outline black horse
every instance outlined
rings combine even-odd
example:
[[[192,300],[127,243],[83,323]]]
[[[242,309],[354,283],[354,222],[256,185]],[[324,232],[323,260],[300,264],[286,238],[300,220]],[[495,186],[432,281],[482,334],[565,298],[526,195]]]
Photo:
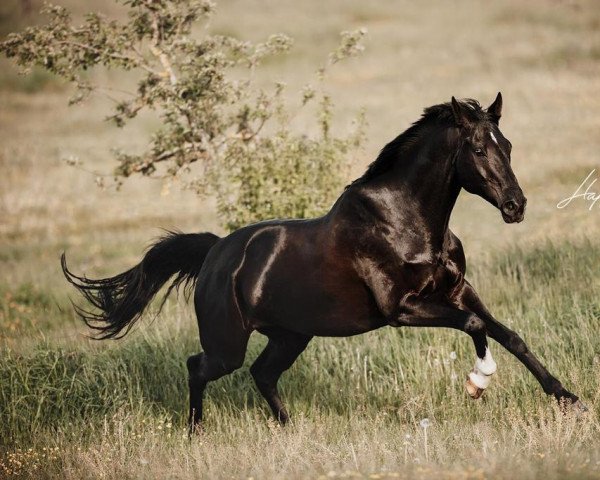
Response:
[[[493,318],[465,277],[465,259],[461,243],[448,227],[451,212],[462,188],[487,200],[499,209],[506,223],[523,221],[526,200],[510,166],[511,145],[498,128],[502,107],[501,93],[485,111],[475,100],[453,101],[428,108],[416,123],[384,147],[364,175],[350,184],[325,216],[308,220],[273,220],[250,225],[221,238],[209,233],[195,234],[172,233],[156,242],[137,266],[117,276],[95,281],[69,272],[63,254],[62,265],[66,276],[98,310],[98,314],[75,307],[85,322],[99,332],[99,338],[118,338],[128,331],[163,284],[176,275],[168,290],[184,284],[195,287],[195,304],[203,352],[188,358],[190,398],[190,426],[192,430],[201,423],[203,394],[207,383],[230,373],[242,366],[251,332],[258,330],[270,340],[251,368],[252,375],[278,420],[285,423],[289,417],[277,391],[278,379],[300,355],[313,336],[352,336],[383,327],[446,327],[461,330],[471,336],[477,356],[475,366],[467,378],[467,392],[474,398],[480,397],[497,367],[488,349],[488,336],[500,343],[530,370],[546,393],[584,410],[582,403],[546,370],[517,334]]]

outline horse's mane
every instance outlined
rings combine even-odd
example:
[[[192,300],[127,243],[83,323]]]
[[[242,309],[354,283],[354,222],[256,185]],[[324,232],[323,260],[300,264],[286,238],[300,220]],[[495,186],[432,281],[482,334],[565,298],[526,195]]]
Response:
[[[353,185],[363,184],[391,169],[393,165],[398,159],[399,153],[409,148],[418,142],[425,127],[435,123],[440,123],[452,125],[455,123],[451,102],[447,102],[425,108],[423,113],[419,119],[413,123],[409,128],[383,147],[376,159],[368,167],[364,174],[352,182],[347,188]],[[481,121],[487,119],[487,114],[482,108],[478,101],[471,99],[463,99],[459,102],[466,106],[475,121]]]

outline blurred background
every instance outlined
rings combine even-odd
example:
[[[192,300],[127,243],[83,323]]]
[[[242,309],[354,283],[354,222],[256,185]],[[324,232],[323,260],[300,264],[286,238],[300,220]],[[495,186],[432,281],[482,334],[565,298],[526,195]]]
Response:
[[[451,96],[476,98],[486,107],[500,90],[505,98],[501,129],[513,144],[513,168],[529,200],[525,223],[505,226],[495,208],[463,191],[452,219],[452,228],[462,238],[469,260],[510,244],[525,245],[545,239],[562,240],[568,237],[595,236],[599,230],[600,210],[589,211],[582,200],[558,211],[556,203],[573,192],[593,168],[600,166],[600,7],[594,0],[552,0],[481,2],[466,0],[436,1],[355,1],[221,0],[208,29],[257,42],[278,31],[296,39],[291,53],[269,59],[257,72],[265,85],[284,80],[294,93],[314,78],[314,73],[338,42],[340,30],[367,27],[366,53],[331,71],[326,87],[336,106],[335,129],[343,133],[362,106],[368,122],[366,147],[355,156],[351,179],[359,175],[383,146],[418,118],[424,107],[449,100]],[[142,249],[163,227],[193,231],[208,230],[220,233],[211,201],[175,187],[166,192],[159,181],[133,178],[118,192],[97,187],[92,171],[110,173],[116,164],[110,149],[136,150],[146,145],[157,120],[146,116],[121,130],[102,120],[111,112],[112,102],[99,96],[81,105],[68,107],[70,87],[39,69],[24,77],[5,59],[0,59],[0,261],[3,291],[12,293],[18,286],[34,284],[51,292],[63,282],[58,267],[59,252],[66,248],[78,270],[98,274],[120,271],[137,260]],[[37,0],[4,0],[0,5],[0,35],[45,21],[37,13],[43,3]],[[58,0],[78,17],[93,10],[121,19],[126,9],[112,1]],[[117,87],[128,80],[121,73],[99,70],[92,74],[100,81]],[[295,120],[299,131],[314,127],[302,117]],[[66,165],[66,159],[79,159],[86,171]]]
[[[158,120],[145,114],[122,130],[103,120],[112,111],[113,103],[102,95],[70,108],[71,87],[38,69],[23,77],[9,61],[0,57],[0,394],[0,477],[14,471],[26,478],[89,478],[154,478],[247,477],[310,478],[348,470],[404,472],[406,478],[430,478],[432,472],[420,467],[428,462],[449,478],[514,478],[517,468],[520,478],[597,478],[599,469],[600,349],[598,344],[600,232],[600,204],[590,211],[582,199],[560,210],[556,203],[571,195],[592,170],[600,167],[600,4],[595,0],[410,1],[306,0],[220,0],[208,30],[258,42],[279,31],[296,39],[290,54],[269,58],[257,73],[261,86],[286,81],[291,96],[312,80],[345,29],[368,28],[365,54],[332,69],[325,85],[335,105],[334,130],[343,136],[362,107],[368,122],[365,147],[354,155],[349,181],[360,175],[386,143],[416,121],[425,107],[459,97],[475,97],[485,108],[501,90],[505,101],[500,128],[513,145],[512,166],[529,201],[524,223],[506,226],[497,210],[480,198],[462,192],[450,223],[463,242],[471,279],[496,316],[523,335],[549,368],[592,407],[585,423],[557,412],[527,370],[499,347],[493,346],[500,370],[482,401],[473,404],[466,396],[462,383],[473,362],[472,344],[466,335],[441,329],[385,329],[351,339],[316,339],[280,384],[297,422],[283,433],[275,427],[245,368],[209,387],[207,442],[190,445],[184,432],[187,389],[184,357],[199,350],[193,309],[172,297],[158,322],[148,320],[123,342],[89,342],[67,299],[72,293],[60,270],[59,254],[66,250],[72,270],[94,277],[113,275],[137,263],[145,246],[165,228],[222,233],[213,200],[148,178],[129,178],[120,191],[97,186],[95,172],[108,174],[117,166],[111,150],[139,151],[146,146]],[[0,37],[43,22],[40,0],[1,0]],[[109,0],[55,0],[81,19],[89,10],[124,19],[125,7]],[[130,75],[100,69],[90,73],[91,80],[118,88],[132,84]],[[315,118],[302,114],[293,120],[296,132],[312,132]],[[247,362],[254,360],[265,340],[253,334]],[[431,420],[431,430],[419,427],[421,419]]]

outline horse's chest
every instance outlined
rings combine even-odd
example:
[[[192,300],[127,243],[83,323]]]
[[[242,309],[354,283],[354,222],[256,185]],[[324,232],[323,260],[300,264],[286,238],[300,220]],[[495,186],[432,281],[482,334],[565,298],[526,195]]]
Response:
[[[399,265],[378,263],[368,259],[362,259],[356,263],[360,276],[369,288],[381,312],[386,316],[393,313],[407,295],[430,296],[451,296],[453,291],[462,280],[462,274],[453,262],[438,260],[431,262],[405,263]]]
[[[450,262],[444,262],[440,261],[423,272],[422,279],[422,285],[418,293],[422,295],[445,294],[443,295],[450,294],[462,277],[455,265]]]

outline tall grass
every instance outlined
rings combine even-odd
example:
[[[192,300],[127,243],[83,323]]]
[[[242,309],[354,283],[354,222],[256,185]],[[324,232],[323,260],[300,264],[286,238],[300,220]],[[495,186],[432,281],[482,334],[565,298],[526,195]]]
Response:
[[[191,321],[184,326],[178,306],[173,304],[151,325],[141,325],[126,342],[100,344],[80,343],[61,347],[47,342],[24,354],[5,348],[0,355],[0,440],[3,471],[31,477],[61,475],[67,478],[227,477],[264,476],[283,478],[367,474],[408,477],[490,475],[511,477],[518,466],[524,478],[596,477],[600,475],[599,428],[600,393],[598,326],[600,311],[599,282],[596,276],[600,245],[585,242],[543,245],[527,250],[513,248],[480,262],[470,276],[496,316],[518,331],[553,373],[592,408],[586,416],[563,415],[524,368],[497,345],[492,347],[500,369],[481,402],[470,401],[464,390],[464,379],[474,360],[473,346],[466,335],[447,330],[385,329],[349,339],[316,339],[281,381],[282,392],[295,421],[283,430],[270,419],[268,410],[254,388],[247,369],[265,343],[259,334],[252,337],[245,367],[211,385],[207,391],[205,433],[190,443],[184,438],[187,397],[185,357],[197,351],[197,335]],[[424,430],[419,423],[427,417],[432,425]]]

